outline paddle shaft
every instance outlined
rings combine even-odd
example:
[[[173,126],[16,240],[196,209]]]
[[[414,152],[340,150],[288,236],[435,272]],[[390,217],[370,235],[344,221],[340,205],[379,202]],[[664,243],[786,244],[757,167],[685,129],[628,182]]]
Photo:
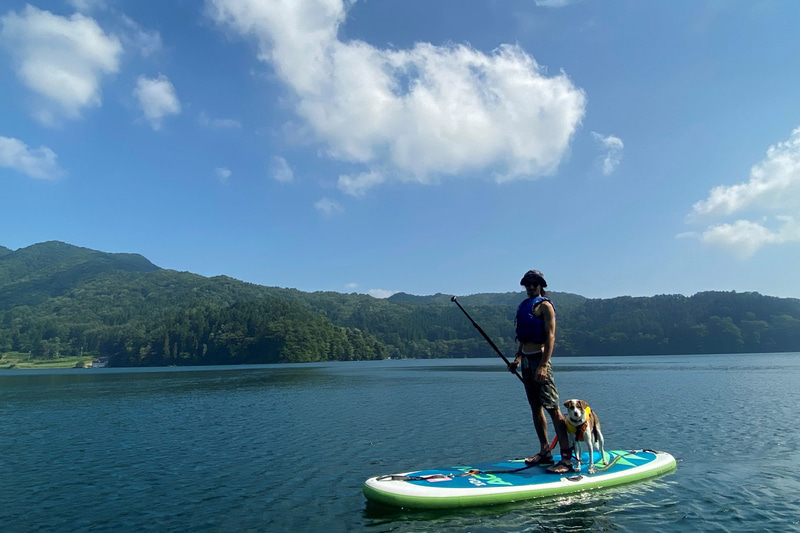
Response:
[[[470,321],[472,324],[491,346],[504,361],[509,367],[511,365],[510,361],[507,359],[495,344],[490,338],[482,329],[472,318],[469,314],[461,305],[457,300],[456,296],[452,296],[451,301],[455,303]],[[519,374],[515,368],[514,373],[522,382],[522,378]]]

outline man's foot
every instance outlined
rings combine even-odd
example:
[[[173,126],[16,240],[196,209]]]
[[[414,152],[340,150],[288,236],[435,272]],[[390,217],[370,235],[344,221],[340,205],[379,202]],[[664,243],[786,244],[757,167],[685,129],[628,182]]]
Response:
[[[557,463],[550,467],[546,469],[546,472],[552,474],[563,474],[575,472],[571,460],[567,459],[562,459]]]
[[[547,451],[542,451],[536,454],[535,456],[525,459],[525,464],[529,466],[533,466],[543,464],[553,464],[553,459],[552,454],[549,450]]]

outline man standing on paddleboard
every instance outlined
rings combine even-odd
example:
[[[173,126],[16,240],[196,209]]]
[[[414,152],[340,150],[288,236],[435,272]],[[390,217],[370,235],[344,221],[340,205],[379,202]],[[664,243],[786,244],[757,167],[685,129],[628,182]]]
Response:
[[[561,456],[561,460],[547,469],[547,473],[560,474],[568,473],[573,471],[571,459],[572,451],[569,447],[566,424],[560,410],[559,396],[554,381],[552,367],[550,362],[555,342],[556,316],[554,308],[544,289],[548,286],[542,274],[539,270],[529,270],[520,281],[520,285],[524,286],[528,297],[519,305],[516,316],[516,334],[519,345],[514,361],[509,364],[509,370],[514,373],[521,364],[522,377],[528,401],[530,405],[535,429],[541,445],[540,452],[524,461],[530,465],[553,464],[553,456],[548,442],[547,427],[544,411],[549,413],[559,441]]]

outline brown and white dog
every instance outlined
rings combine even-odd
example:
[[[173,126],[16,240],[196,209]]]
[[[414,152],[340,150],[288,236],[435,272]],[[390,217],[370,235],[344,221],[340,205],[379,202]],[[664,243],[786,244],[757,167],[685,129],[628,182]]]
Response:
[[[593,455],[595,444],[599,445],[599,449],[601,453],[601,460],[605,465],[604,440],[598,418],[585,401],[575,399],[571,399],[563,403],[567,410],[565,419],[569,441],[570,448],[574,449],[574,453],[577,463],[577,471],[580,472],[581,464],[581,443],[585,442],[588,448],[589,456],[589,474],[595,474],[594,460]]]

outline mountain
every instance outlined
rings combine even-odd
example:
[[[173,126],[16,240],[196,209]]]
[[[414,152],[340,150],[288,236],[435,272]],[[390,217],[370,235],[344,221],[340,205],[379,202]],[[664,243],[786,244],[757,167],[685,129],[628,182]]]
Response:
[[[110,356],[115,365],[218,364],[273,362],[298,362],[337,359],[383,358],[386,348],[371,335],[333,324],[325,314],[316,311],[314,302],[328,299],[324,292],[311,296],[296,290],[264,287],[221,276],[209,278],[190,273],[160,269],[140,255],[103,253],[58,242],[46,242],[0,256],[0,352],[21,352],[42,358],[82,354]],[[352,296],[356,299],[375,300],[368,296]]]
[[[21,352],[38,359],[69,355],[109,356],[115,365],[226,364],[270,362],[296,362],[395,357],[491,357],[496,355],[447,294],[421,296],[399,293],[385,300],[366,295],[303,291],[251,284],[223,276],[208,278],[196,274],[161,269],[140,255],[107,253],[56,242],[45,242],[14,251],[0,247],[0,353]],[[672,295],[633,298],[589,299],[576,294],[551,292],[558,319],[556,355],[595,355],[732,353],[769,351],[800,351],[800,299],[767,297],[756,293],[704,292],[692,296]],[[513,317],[524,292],[459,295],[458,301],[505,354],[515,353]]]
[[[152,272],[161,270],[139,254],[116,254],[100,252],[54,241],[33,245],[13,252],[3,247],[8,252],[0,254],[0,309],[20,305],[37,305],[51,298],[58,297],[81,283],[96,279],[103,274],[125,272]]]

